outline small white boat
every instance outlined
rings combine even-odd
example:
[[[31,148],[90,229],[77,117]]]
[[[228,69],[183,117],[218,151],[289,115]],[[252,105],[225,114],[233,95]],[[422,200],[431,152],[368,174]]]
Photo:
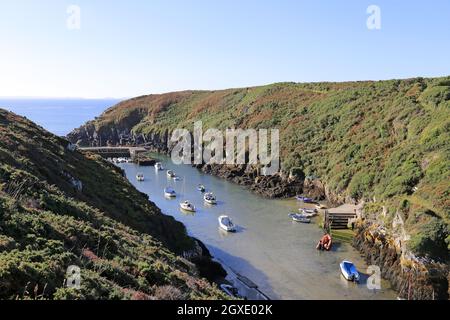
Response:
[[[159,171],[159,170],[163,170],[163,167],[161,162],[157,162],[156,164],[155,162],[154,168]]]
[[[168,187],[164,189],[164,195],[167,197],[171,198],[176,197],[176,193],[174,189],[170,187]]]
[[[321,204],[316,204],[315,206],[317,210],[326,209],[327,207],[325,205]]]
[[[218,203],[217,202],[216,198],[212,192],[209,192],[204,194],[204,200],[206,203],[214,205]]]
[[[142,173],[137,173],[136,177],[137,181],[144,181],[144,174]]]
[[[174,176],[173,179],[174,181],[178,181],[182,179],[178,176]]]
[[[167,172],[166,173],[169,178],[171,178],[175,177],[175,174],[173,170],[167,170]]]
[[[201,184],[197,186],[197,190],[201,192],[205,192],[206,189],[204,185]]]
[[[221,215],[218,219],[220,228],[228,232],[235,232],[236,230],[236,228],[232,221],[229,217],[225,215]]]
[[[349,261],[345,261],[345,260],[340,263],[340,269],[342,274],[346,280],[351,281],[359,282],[360,278],[359,272],[357,270],[353,263]]]
[[[311,218],[317,215],[318,215],[318,213],[316,209],[309,209],[303,208],[299,208],[299,210],[300,214],[306,217]]]
[[[300,213],[301,212],[313,214],[318,212],[317,209],[301,208],[299,208]]]
[[[306,223],[310,223],[311,221],[311,219],[307,216],[306,216],[302,214],[293,213],[289,214],[289,216],[293,221],[297,222]]]
[[[193,212],[195,212],[196,211],[195,206],[188,200],[186,200],[180,203],[180,208],[186,211]]]

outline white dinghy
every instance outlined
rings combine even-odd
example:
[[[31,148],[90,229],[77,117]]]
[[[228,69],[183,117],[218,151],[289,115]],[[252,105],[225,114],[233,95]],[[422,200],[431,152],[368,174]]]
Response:
[[[225,215],[221,215],[218,219],[220,228],[228,232],[235,232],[236,230],[236,228],[232,221],[229,217]]]

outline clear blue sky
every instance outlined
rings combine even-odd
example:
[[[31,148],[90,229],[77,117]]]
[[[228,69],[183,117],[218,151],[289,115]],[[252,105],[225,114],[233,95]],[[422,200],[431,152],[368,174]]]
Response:
[[[311,0],[307,1],[217,0],[133,0],[123,1],[89,0],[7,0],[0,0],[0,96],[93,97],[128,97],[137,95],[187,89],[212,89],[248,86],[284,81],[337,81],[450,75],[450,0],[423,1],[389,0]],[[81,9],[81,30],[69,30],[66,26],[67,6],[76,3]],[[381,8],[381,30],[370,30],[366,27],[367,7],[373,3]]]

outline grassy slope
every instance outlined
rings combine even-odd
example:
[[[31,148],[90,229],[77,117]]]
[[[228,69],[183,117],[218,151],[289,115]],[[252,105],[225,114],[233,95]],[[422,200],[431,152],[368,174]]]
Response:
[[[199,278],[197,269],[193,264],[177,255],[193,247],[193,240],[186,235],[185,227],[170,217],[162,215],[157,207],[127,181],[118,169],[96,156],[86,156],[66,149],[68,142],[55,136],[26,120],[0,109],[0,298],[75,298],[98,299],[209,298],[222,297],[221,293],[206,281]],[[69,265],[76,265],[82,268],[82,290],[68,289],[64,287],[65,272]],[[70,182],[70,176],[83,182],[82,192],[76,190]]]
[[[135,133],[166,132],[179,127],[193,128],[193,121],[203,120],[204,128],[212,127],[222,129],[230,127],[253,128],[280,128],[282,160],[284,171],[298,166],[308,176],[321,178],[332,192],[360,199],[375,199],[380,202],[387,201],[391,208],[401,207],[409,229],[413,235],[414,250],[419,253],[428,253],[426,238],[437,236],[441,253],[448,250],[441,237],[447,237],[450,207],[450,78],[439,78],[429,79],[417,78],[413,79],[372,82],[318,83],[307,84],[281,83],[260,87],[214,91],[190,91],[138,97],[121,103],[105,112],[100,118],[93,122],[97,128],[105,130],[113,127],[132,128]],[[440,231],[440,235],[427,234],[422,240],[427,225],[431,220]]]

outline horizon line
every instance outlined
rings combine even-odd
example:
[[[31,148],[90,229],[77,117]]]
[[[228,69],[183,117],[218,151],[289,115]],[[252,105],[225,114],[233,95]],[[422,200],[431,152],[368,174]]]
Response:
[[[416,76],[381,79],[373,79],[334,81],[332,80],[308,81],[278,81],[262,84],[256,84],[233,87],[231,86],[227,87],[203,89],[197,88],[194,89],[190,88],[178,89],[138,94],[132,96],[114,97],[87,97],[65,96],[0,96],[0,99],[49,99],[80,100],[118,100],[122,101],[146,95],[157,95],[164,94],[187,91],[216,91],[249,88],[253,88],[285,83],[302,84],[332,83],[341,83],[364,82],[378,82],[385,81],[404,80],[422,78],[426,79],[450,77],[450,74],[443,74],[445,75],[425,76]]]

